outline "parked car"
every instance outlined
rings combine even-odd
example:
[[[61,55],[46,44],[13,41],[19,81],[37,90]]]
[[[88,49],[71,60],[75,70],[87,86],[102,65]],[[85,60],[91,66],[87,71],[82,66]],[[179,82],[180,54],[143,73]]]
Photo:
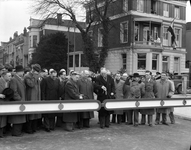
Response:
[[[172,78],[173,83],[174,81],[175,89],[175,93],[176,91],[179,95],[180,94],[184,91],[182,91],[182,87],[183,75],[174,75]],[[187,83],[187,85],[188,85],[188,84]]]

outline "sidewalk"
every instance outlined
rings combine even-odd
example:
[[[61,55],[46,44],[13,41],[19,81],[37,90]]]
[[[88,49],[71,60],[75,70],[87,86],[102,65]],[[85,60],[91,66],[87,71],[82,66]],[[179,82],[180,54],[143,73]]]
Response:
[[[190,120],[191,122],[191,107],[175,107],[174,110],[174,114],[178,117],[183,119]],[[191,98],[191,94],[184,95],[178,94],[180,95],[173,95],[173,98]]]

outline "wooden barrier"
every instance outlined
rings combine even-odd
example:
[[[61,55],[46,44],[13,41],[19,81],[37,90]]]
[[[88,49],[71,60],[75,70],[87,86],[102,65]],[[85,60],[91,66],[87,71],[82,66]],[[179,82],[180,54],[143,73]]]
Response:
[[[191,98],[170,98],[168,99],[127,99],[129,100],[121,99],[122,100],[109,99],[104,101],[103,106],[104,106],[106,110],[116,110],[135,109],[152,108],[158,108],[175,107],[191,107]]]
[[[22,101],[12,102],[1,102],[0,105],[0,115],[4,115],[21,114],[28,114],[47,113],[53,113],[72,112],[77,112],[92,111],[96,111],[100,109],[101,105],[101,104],[99,101],[95,100],[56,100],[52,101],[38,101],[34,102],[26,101],[20,102]]]
[[[191,107],[191,98],[172,98],[168,99],[119,99],[109,99],[105,100],[102,104],[97,100],[67,100],[61,101],[63,100],[45,101],[40,101],[32,102],[28,101],[20,102],[22,101],[12,102],[1,102],[0,105],[0,115],[5,115],[24,114],[28,114],[49,113],[54,113],[75,112],[97,111],[102,107],[105,107],[106,110],[116,110],[137,109],[152,108],[156,108],[177,107]]]

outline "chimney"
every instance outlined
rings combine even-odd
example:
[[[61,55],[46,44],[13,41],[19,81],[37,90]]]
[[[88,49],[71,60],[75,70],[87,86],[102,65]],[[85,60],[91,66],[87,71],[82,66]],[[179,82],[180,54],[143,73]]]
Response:
[[[57,16],[57,24],[60,25],[62,24],[62,14],[58,13]]]

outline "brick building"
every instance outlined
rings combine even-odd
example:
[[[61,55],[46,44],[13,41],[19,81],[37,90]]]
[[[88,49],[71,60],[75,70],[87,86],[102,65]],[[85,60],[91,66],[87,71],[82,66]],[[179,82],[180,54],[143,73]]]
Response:
[[[186,1],[176,1],[154,0],[114,0],[110,6],[108,10],[108,16],[110,19],[112,27],[110,31],[109,38],[109,51],[105,66],[107,68],[114,73],[121,69],[121,68],[126,69],[127,72],[131,74],[137,72],[143,74],[145,70],[150,70],[155,74],[158,70],[159,72],[166,71],[173,72],[178,74],[188,72],[188,69],[185,68],[186,54],[186,33]],[[101,28],[100,24],[94,24],[91,31],[90,31],[93,36],[96,45],[98,50],[99,50],[102,45],[102,37]],[[171,34],[167,30],[171,23],[174,18],[174,30],[176,38],[177,48],[174,50],[171,45]],[[100,0],[98,6],[100,10],[103,10],[104,3],[103,0]],[[86,10],[87,16],[87,23],[88,21],[88,16],[90,16],[88,9]],[[94,7],[91,3],[91,10],[94,10]]]

